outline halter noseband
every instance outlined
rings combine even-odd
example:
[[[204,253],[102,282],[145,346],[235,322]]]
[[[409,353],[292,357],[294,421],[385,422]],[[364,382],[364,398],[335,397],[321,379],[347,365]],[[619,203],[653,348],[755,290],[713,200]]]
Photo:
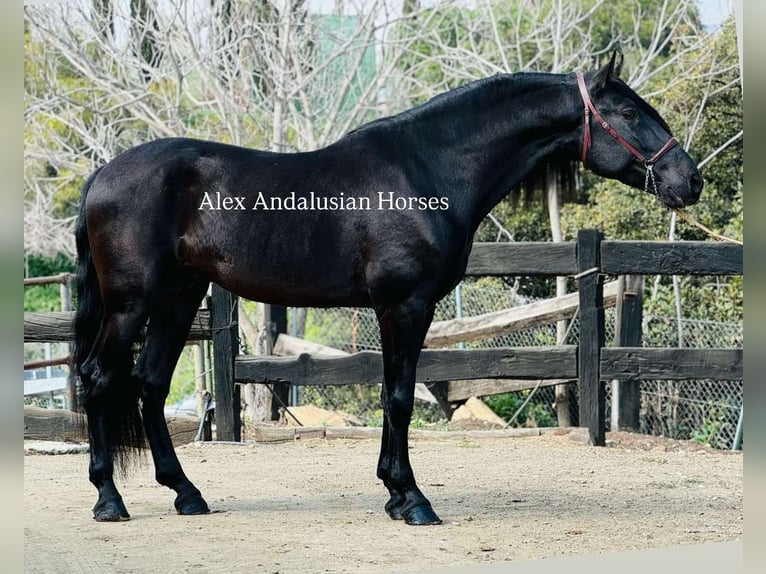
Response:
[[[590,97],[582,74],[578,72],[576,76],[578,86],[584,105],[584,130],[581,157],[582,162],[586,166],[587,152],[591,145],[590,120],[591,114],[598,121],[602,128],[635,157],[642,162],[647,171],[645,185],[647,192],[650,177],[654,188],[654,194],[658,195],[653,172],[653,165],[669,150],[679,143],[676,138],[672,137],[648,160],[634,147],[614,130],[610,125],[599,113],[594,106]]]

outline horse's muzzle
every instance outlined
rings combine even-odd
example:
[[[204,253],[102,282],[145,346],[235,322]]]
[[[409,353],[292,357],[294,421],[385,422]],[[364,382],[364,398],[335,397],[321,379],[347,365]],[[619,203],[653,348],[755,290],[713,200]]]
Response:
[[[676,186],[659,184],[657,193],[659,200],[666,206],[670,208],[678,209],[690,206],[696,204],[700,198],[703,185],[702,177],[695,171],[689,178],[687,183]]]
[[[695,204],[699,201],[704,184],[704,182],[699,172],[695,171],[690,178],[689,192],[690,192],[688,197],[684,198],[684,205],[687,206]]]

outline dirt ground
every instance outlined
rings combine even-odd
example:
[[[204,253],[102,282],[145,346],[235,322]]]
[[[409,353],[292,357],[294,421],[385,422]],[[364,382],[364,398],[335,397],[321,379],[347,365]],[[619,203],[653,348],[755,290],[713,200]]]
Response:
[[[136,469],[120,487],[132,520],[119,523],[96,523],[90,516],[96,493],[87,480],[87,454],[25,455],[25,571],[31,573],[153,573],[157,572],[358,573],[406,571],[496,561],[529,559],[733,540],[742,537],[742,455],[701,448],[687,443],[621,433],[609,436],[609,448],[590,447],[567,436],[543,436],[523,438],[458,438],[446,440],[412,439],[411,457],[419,483],[444,521],[441,527],[409,527],[384,515],[385,490],[374,475],[379,443],[374,440],[304,440],[290,443],[245,445],[191,444],[178,448],[180,460],[215,512],[207,516],[184,517],[174,514],[172,492],[155,484],[150,463]]]

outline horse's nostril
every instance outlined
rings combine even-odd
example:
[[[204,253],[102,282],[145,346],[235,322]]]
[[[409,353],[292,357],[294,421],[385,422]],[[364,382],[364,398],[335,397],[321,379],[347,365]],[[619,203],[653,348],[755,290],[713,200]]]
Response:
[[[683,201],[685,207],[690,206],[696,204],[699,200],[699,194],[697,194]]]
[[[702,178],[699,173],[695,173],[691,175],[690,182],[690,187],[692,192],[697,195],[701,193],[704,183]]]

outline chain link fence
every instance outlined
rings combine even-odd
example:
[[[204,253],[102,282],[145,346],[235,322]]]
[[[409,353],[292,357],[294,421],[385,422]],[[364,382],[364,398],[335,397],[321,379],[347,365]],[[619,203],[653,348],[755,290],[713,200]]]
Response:
[[[718,448],[732,448],[742,407],[743,381],[688,380],[684,381],[641,381],[640,429],[642,433],[703,442]],[[349,352],[380,349],[380,334],[373,310],[351,308],[317,309],[306,309],[304,337],[309,340]],[[434,320],[446,320],[462,316],[472,316],[529,303],[532,299],[518,294],[518,283],[511,287],[496,279],[464,282],[437,305]],[[380,386],[352,385],[343,387],[323,386],[300,387],[298,395],[298,404],[312,404],[332,410],[342,411],[360,418],[366,425],[381,425],[383,416],[380,400]],[[682,321],[682,344],[687,347],[743,348],[743,324],[737,323],[687,319]],[[509,404],[520,404],[532,394],[523,414],[515,421],[514,425],[541,426],[557,424],[554,407],[555,386],[541,386],[535,390],[508,394]],[[548,345],[556,344],[556,325],[552,323],[504,335],[465,344],[466,348],[513,347]],[[676,318],[644,316],[644,347],[678,346],[678,324]],[[64,355],[69,351],[64,344],[25,344],[25,362]],[[446,416],[437,405],[417,400],[412,426],[443,422]],[[25,394],[24,405],[61,408],[64,395],[60,393]],[[614,308],[606,310],[606,345],[614,345]],[[577,344],[579,339],[579,323],[575,317],[568,331],[564,344]],[[578,421],[577,387],[570,384],[571,420]],[[65,376],[64,369],[56,368],[55,374],[49,367],[48,372],[25,372],[25,378],[36,377]],[[606,384],[607,426],[611,409],[611,385]],[[296,309],[288,309],[288,324],[296,335],[293,318]]]
[[[25,390],[24,395],[24,405],[52,409],[56,408],[61,409],[66,407],[65,392],[63,386],[68,375],[68,367],[57,365],[44,368],[24,371]],[[65,356],[69,353],[69,346],[65,343],[24,343],[24,362],[40,361]],[[54,390],[35,392],[29,383],[34,381],[44,381],[48,383],[58,381],[62,387]]]
[[[702,442],[717,448],[732,448],[742,405],[742,381],[687,380],[683,381],[641,381],[641,433]],[[343,308],[339,309],[308,309],[306,317],[305,339],[351,352],[367,349],[380,351],[380,340],[377,322],[373,310]],[[518,294],[518,284],[510,287],[497,280],[466,281],[437,304],[434,320],[445,320],[463,316],[471,316],[529,303],[534,300]],[[355,415],[369,425],[381,425],[382,417],[378,387],[360,385],[343,387],[304,387],[300,389],[299,404],[310,404]],[[739,323],[682,319],[683,346],[702,348],[743,348],[743,324]],[[511,403],[520,404],[533,394],[515,425],[556,425],[555,386],[542,386],[533,391],[529,390],[509,394]],[[556,324],[552,323],[466,344],[465,348],[517,347],[556,344]],[[678,347],[678,324],[675,318],[644,316],[643,345],[654,347]],[[413,426],[444,421],[445,415],[436,405],[416,401]],[[614,346],[615,309],[605,310],[607,346]],[[579,323],[576,317],[570,326],[564,343],[576,345],[579,340]],[[577,387],[570,384],[571,420],[578,421]],[[611,385],[606,384],[607,426],[611,409]]]
[[[641,381],[641,411],[640,424],[642,433],[685,439],[692,439],[719,448],[732,448],[742,407],[743,393],[743,381],[686,380],[682,381]],[[685,347],[708,348],[712,347],[743,348],[743,324],[689,319],[682,321],[682,339]],[[663,317],[650,317],[645,323],[644,332],[650,335],[644,342],[644,346],[678,346],[677,320]]]

